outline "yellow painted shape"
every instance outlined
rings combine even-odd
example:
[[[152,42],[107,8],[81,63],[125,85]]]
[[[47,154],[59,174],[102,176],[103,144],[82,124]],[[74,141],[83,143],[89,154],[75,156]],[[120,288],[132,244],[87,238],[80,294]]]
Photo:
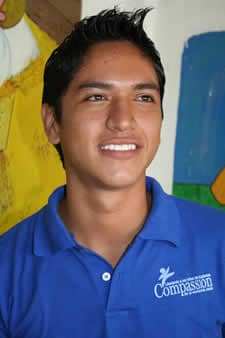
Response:
[[[10,206],[11,196],[11,191],[9,187],[8,175],[7,168],[8,162],[6,157],[3,151],[0,151],[0,214],[3,214],[5,211],[11,207],[13,206],[11,204]],[[1,227],[0,229],[1,231]]]
[[[42,82],[44,65],[49,55],[56,45],[54,41],[51,39],[27,18],[26,18],[37,40],[40,50],[40,56],[33,62],[19,75],[5,82],[0,88],[0,101],[13,96],[14,100],[13,108],[9,125],[8,141],[4,150],[0,152],[0,234],[4,232],[23,219],[39,209],[47,203],[48,197],[55,188],[65,183],[65,174],[56,151],[53,146],[49,144],[44,132],[41,119],[41,101],[43,84]]]
[[[225,205],[225,169],[224,167],[216,178],[211,187],[211,190],[215,198],[218,202],[219,204],[224,205]]]
[[[12,113],[14,100],[14,96],[12,94],[12,96],[0,98],[0,151],[2,151],[6,148],[9,132],[11,116]]]

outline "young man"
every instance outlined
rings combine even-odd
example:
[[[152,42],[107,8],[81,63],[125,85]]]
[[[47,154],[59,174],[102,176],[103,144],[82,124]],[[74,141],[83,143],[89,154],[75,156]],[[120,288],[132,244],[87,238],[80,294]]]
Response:
[[[148,10],[140,10],[134,13],[120,12],[114,8],[83,20],[76,25],[74,30],[51,56],[45,68],[42,118],[46,133],[50,142],[56,146],[62,158],[66,172],[67,184],[54,192],[50,197],[48,205],[36,214],[15,227],[3,236],[0,241],[0,337],[47,338],[150,338],[178,338],[222,337],[222,327],[225,320],[225,304],[224,300],[225,282],[225,213],[166,195],[155,180],[145,177],[145,170],[154,157],[160,142],[160,132],[162,120],[162,103],[165,79],[159,56],[152,42],[143,31],[143,21]]]

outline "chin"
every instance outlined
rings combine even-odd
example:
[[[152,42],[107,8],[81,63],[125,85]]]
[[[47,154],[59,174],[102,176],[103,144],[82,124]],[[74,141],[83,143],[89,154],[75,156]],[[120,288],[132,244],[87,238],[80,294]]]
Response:
[[[106,177],[105,178],[102,182],[104,181],[105,188],[106,187],[108,187],[108,189],[116,190],[125,189],[133,186],[137,184],[143,178],[142,176],[144,175],[124,175],[120,174],[122,175],[113,175]],[[145,178],[145,173],[144,176]]]

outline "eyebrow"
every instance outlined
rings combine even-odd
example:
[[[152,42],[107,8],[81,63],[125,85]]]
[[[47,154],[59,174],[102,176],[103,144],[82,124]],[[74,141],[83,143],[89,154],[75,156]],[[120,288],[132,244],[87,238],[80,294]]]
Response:
[[[83,83],[78,86],[78,90],[80,90],[88,88],[107,89],[111,89],[113,88],[113,84],[105,82],[86,82],[84,83]],[[133,89],[138,90],[148,89],[153,90],[160,92],[159,86],[156,83],[152,82],[147,82],[145,83],[139,83],[134,85]]]
[[[156,83],[152,82],[148,82],[150,83],[140,83],[135,85],[134,88],[138,90],[148,89],[153,90],[155,90],[159,92],[160,91],[159,87]]]
[[[106,89],[110,89],[114,86],[113,85],[105,82],[87,82],[83,83],[78,86],[78,90],[80,90],[88,88],[93,88]]]

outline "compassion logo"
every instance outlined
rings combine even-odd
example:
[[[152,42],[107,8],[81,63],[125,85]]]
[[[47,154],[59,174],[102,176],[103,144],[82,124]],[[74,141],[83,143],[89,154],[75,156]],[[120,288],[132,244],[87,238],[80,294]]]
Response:
[[[206,274],[190,277],[185,279],[172,281],[168,282],[167,280],[172,277],[176,273],[170,271],[170,267],[165,268],[160,268],[160,276],[157,283],[154,288],[154,293],[157,298],[161,298],[166,297],[177,295],[184,296],[188,296],[193,294],[212,291],[213,289],[213,284],[211,274]]]

